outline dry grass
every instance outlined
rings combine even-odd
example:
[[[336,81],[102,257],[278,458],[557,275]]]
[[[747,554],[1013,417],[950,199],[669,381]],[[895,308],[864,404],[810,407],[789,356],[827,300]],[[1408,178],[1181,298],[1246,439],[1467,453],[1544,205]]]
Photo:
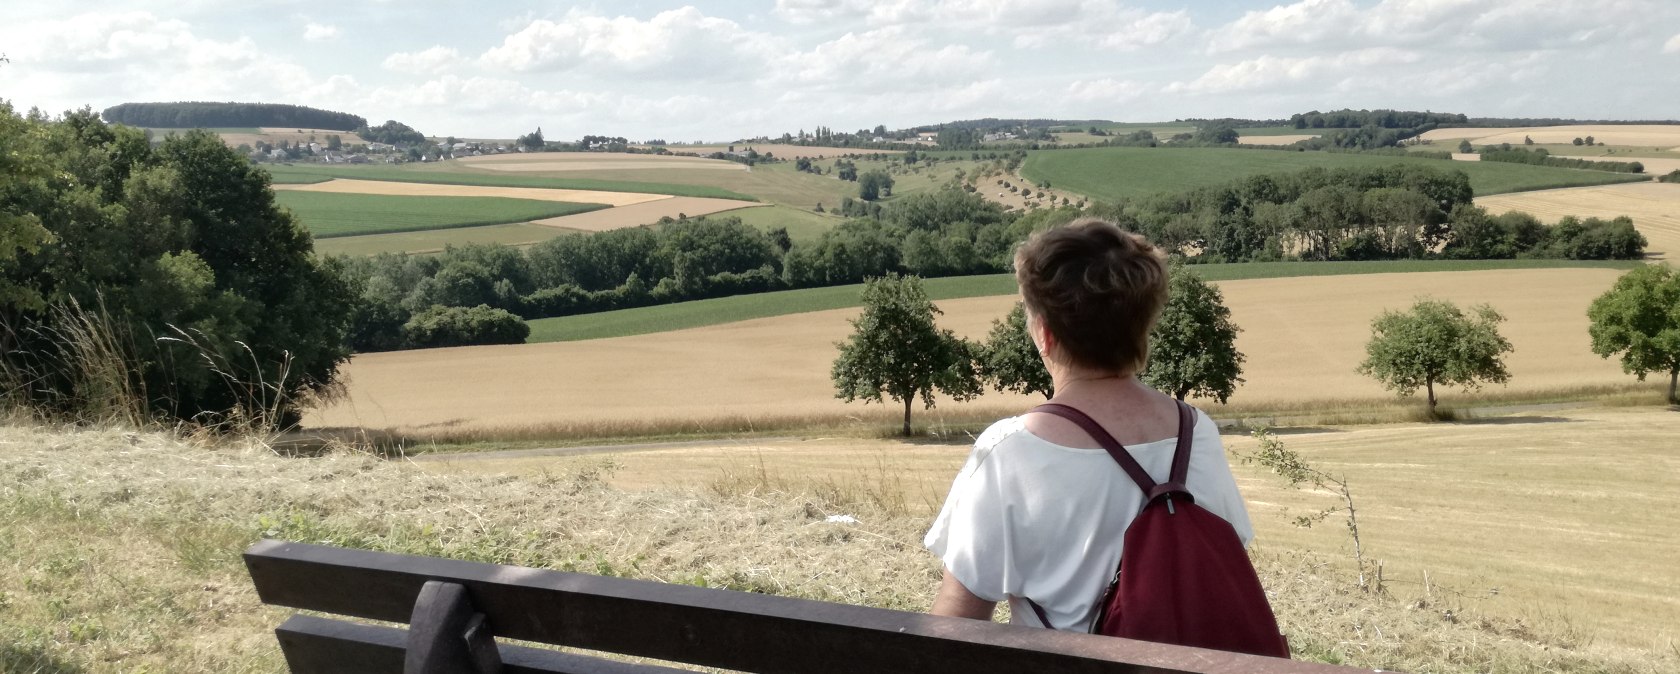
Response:
[[[535,224],[587,232],[605,231],[654,223],[664,217],[678,218],[684,216],[693,217],[768,205],[737,200],[695,197],[670,197],[642,203],[534,221]]]
[[[532,172],[603,171],[645,169],[722,170],[748,170],[747,166],[736,162],[690,157],[626,153],[542,153],[487,155],[462,158],[457,161],[479,168],[498,171]]]
[[[1680,256],[1680,184],[1650,182],[1537,191],[1479,197],[1474,201],[1495,214],[1515,210],[1529,213],[1547,222],[1554,222],[1566,215],[1611,218],[1622,215],[1631,216],[1636,228],[1648,238],[1647,255],[1653,258],[1673,260]]]
[[[1522,146],[1525,136],[1540,144],[1570,144],[1574,139],[1592,135],[1596,142],[1612,145],[1641,146],[1672,146],[1680,141],[1680,125],[1566,125],[1562,126],[1508,128],[1451,128],[1437,129],[1424,133],[1420,138],[1436,142],[1469,139],[1476,145],[1508,143]]]
[[[937,562],[918,545],[929,517],[891,495],[902,488],[897,448],[880,450],[881,464],[831,479],[783,476],[767,452],[763,471],[749,458],[704,484],[624,492],[606,484],[628,473],[659,470],[627,464],[638,455],[579,461],[522,476],[441,474],[348,452],[306,460],[280,458],[259,447],[210,447],[152,434],[5,426],[0,438],[0,671],[276,672],[283,668],[270,630],[288,611],[260,606],[238,559],[238,552],[260,536],[739,589],[908,610],[925,610],[937,580]],[[1418,522],[1421,508],[1442,540],[1470,539],[1481,551],[1461,550],[1459,559],[1503,555],[1532,585],[1591,595],[1604,582],[1631,581],[1620,616],[1646,618],[1639,634],[1655,639],[1668,624],[1663,592],[1641,597],[1639,590],[1674,573],[1656,557],[1675,545],[1661,533],[1618,540],[1620,530],[1573,532],[1569,514],[1622,526],[1661,524],[1674,470],[1628,474],[1663,457],[1649,442],[1639,455],[1609,451],[1591,486],[1577,495],[1565,478],[1573,451],[1561,444],[1522,448],[1521,460],[1447,449],[1429,452],[1404,445],[1406,463],[1432,463],[1469,455],[1469,465],[1434,489],[1401,489],[1419,470],[1387,464],[1356,466],[1360,449],[1318,449],[1313,435],[1287,439],[1332,467],[1347,470],[1370,518],[1372,547],[1399,581],[1415,540],[1390,527],[1391,517]],[[1680,660],[1661,647],[1645,650],[1595,636],[1594,602],[1554,604],[1522,583],[1498,580],[1502,600],[1477,599],[1491,583],[1476,579],[1426,593],[1392,581],[1393,597],[1360,594],[1340,567],[1339,536],[1329,529],[1304,539],[1314,552],[1297,551],[1269,509],[1270,494],[1255,509],[1264,539],[1255,555],[1291,642],[1301,657],[1420,672],[1680,671]],[[965,449],[952,445],[915,451],[944,457],[921,469],[948,478]],[[1640,491],[1627,500],[1599,496],[1607,479],[1637,477]],[[1506,494],[1480,488],[1502,468],[1529,475]],[[1578,554],[1597,559],[1617,552],[1619,559],[1582,575],[1563,571]],[[1246,470],[1243,485],[1253,499],[1276,483]],[[1513,448],[1509,434],[1460,439],[1481,446]],[[1578,510],[1562,499],[1518,519],[1536,498],[1581,498]],[[1673,428],[1604,418],[1599,423],[1654,432]],[[1427,565],[1441,548],[1425,536],[1415,555]],[[827,514],[853,514],[858,525],[827,524]],[[1555,545],[1555,535],[1600,546]],[[1487,542],[1506,540],[1516,546],[1506,552]]]
[[[785,419],[885,417],[893,406],[847,405],[834,398],[828,375],[836,343],[849,334],[854,308],[752,320],[672,332],[588,341],[362,354],[347,364],[348,398],[306,418],[310,426],[361,426],[419,433],[464,433],[647,424],[662,427],[702,426],[717,418],[773,427]],[[1591,300],[1610,286],[1619,271],[1595,269],[1546,269],[1289,278],[1220,282],[1236,323],[1244,329],[1237,346],[1248,356],[1244,383],[1230,402],[1251,410],[1309,407],[1333,400],[1337,407],[1390,404],[1395,396],[1354,372],[1370,334],[1370,321],[1384,309],[1405,308],[1418,296],[1429,295],[1465,304],[1489,302],[1510,319],[1501,329],[1516,349],[1507,361],[1514,378],[1509,387],[1492,390],[1521,396],[1582,387],[1631,385],[1616,362],[1600,359],[1590,352],[1585,311]],[[993,320],[1006,314],[1015,298],[1006,296],[943,301],[940,324],[970,338],[983,338]],[[1020,409],[1033,403],[1033,398],[992,393],[969,405],[940,402],[944,415],[969,416],[965,409]],[[1455,390],[1439,392],[1450,406],[1461,394]]]
[[[1668,590],[1680,577],[1671,561],[1680,557],[1680,541],[1666,534],[1680,507],[1668,498],[1680,488],[1680,457],[1673,456],[1671,439],[1680,434],[1680,413],[1647,407],[1628,409],[1582,409],[1451,423],[1305,428],[1278,436],[1320,469],[1347,477],[1360,510],[1361,532],[1369,553],[1382,562],[1391,593],[1403,599],[1456,602],[1464,598],[1483,611],[1521,618],[1528,627],[1568,635],[1571,640],[1658,652],[1680,635],[1680,598]],[[830,494],[837,500],[930,519],[969,450],[966,437],[943,440],[895,440],[844,438],[730,440],[702,446],[611,454],[617,469],[607,480],[616,487],[636,491],[707,485],[717,493],[765,490]],[[1316,551],[1333,567],[1351,572],[1346,533],[1336,520],[1304,530],[1291,524],[1295,516],[1334,505],[1329,492],[1295,491],[1260,467],[1236,465],[1264,550]],[[492,458],[481,456],[436,456],[420,465],[441,473],[534,475],[585,468],[602,456]],[[1253,438],[1233,434],[1226,442],[1237,453],[1254,450]]]
[[[623,206],[674,198],[668,195],[622,192],[541,188],[505,187],[345,179],[333,179],[321,183],[303,184],[281,184],[273,186],[275,190],[414,196],[496,197],[579,203],[590,203]]]

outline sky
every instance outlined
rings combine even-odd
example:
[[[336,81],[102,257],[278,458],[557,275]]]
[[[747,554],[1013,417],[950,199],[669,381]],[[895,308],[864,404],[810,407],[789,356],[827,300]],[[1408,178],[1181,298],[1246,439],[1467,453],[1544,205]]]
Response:
[[[585,3],[461,0],[66,0],[54,2],[5,2],[0,12],[0,96],[21,111],[36,106],[50,113],[140,101],[202,100],[293,103],[360,114],[374,124],[394,118],[431,135],[509,138],[541,127],[550,140],[593,134],[674,141],[720,141],[814,129],[901,128],[979,116],[1156,121],[1201,117],[1278,118],[1314,109],[1386,108],[1459,112],[1475,116],[1623,119],[1680,118],[1680,0],[1200,0],[771,0]]]

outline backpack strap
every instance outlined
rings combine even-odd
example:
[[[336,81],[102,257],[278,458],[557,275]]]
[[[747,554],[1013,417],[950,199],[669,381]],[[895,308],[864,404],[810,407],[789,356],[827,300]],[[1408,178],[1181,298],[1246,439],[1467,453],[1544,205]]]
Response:
[[[1178,434],[1171,471],[1167,482],[1157,484],[1123,446],[1095,420],[1076,408],[1061,403],[1045,403],[1029,411],[1055,415],[1073,422],[1100,444],[1146,496],[1146,503],[1164,494],[1181,494],[1193,500],[1186,486],[1188,467],[1196,418],[1195,409],[1181,401],[1175,401],[1179,415]]]

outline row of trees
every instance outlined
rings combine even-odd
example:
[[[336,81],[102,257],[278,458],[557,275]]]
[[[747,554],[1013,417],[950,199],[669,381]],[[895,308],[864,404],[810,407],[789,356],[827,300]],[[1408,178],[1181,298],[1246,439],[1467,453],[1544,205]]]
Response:
[[[218,102],[161,102],[157,103],[124,103],[105,109],[101,114],[105,121],[139,127],[174,128],[262,127],[308,128],[349,131],[366,126],[366,119],[357,115],[289,104]]]
[[[1545,148],[1527,149],[1503,144],[1484,148],[1480,151],[1480,160],[1513,163],[1628,173],[1644,173],[1644,165],[1637,161],[1619,162],[1590,160],[1578,158],[1553,156]]]
[[[1390,110],[1386,109],[1368,110],[1343,109],[1329,112],[1313,111],[1291,115],[1287,123],[1297,129],[1358,128],[1372,126],[1385,129],[1411,129],[1428,125],[1463,125],[1469,121],[1464,114]]]
[[[997,390],[1053,396],[1053,384],[1027,331],[1024,309],[1018,303],[1007,316],[995,321],[985,343],[974,343],[937,326],[934,318],[942,312],[929,300],[918,277],[892,274],[867,281],[862,292],[863,311],[852,322],[854,333],[841,344],[830,374],[839,398],[849,401],[895,401],[903,406],[902,433],[910,435],[914,401],[933,408],[936,392],[960,401],[978,396],[988,384]],[[1182,265],[1173,265],[1168,303],[1150,338],[1150,362],[1141,380],[1181,400],[1196,395],[1225,402],[1240,382],[1244,356],[1234,346],[1239,328],[1232,323],[1220,291]]]
[[[978,396],[988,384],[997,390],[1053,397],[1053,383],[1028,332],[1023,308],[1018,303],[1005,318],[995,321],[985,343],[973,343],[935,325],[940,310],[929,300],[917,277],[889,275],[867,281],[862,293],[863,307],[829,372],[839,399],[883,402],[888,399],[903,405],[902,434],[910,435],[914,402],[933,408],[936,392],[961,402]],[[1514,349],[1497,328],[1506,319],[1489,305],[1464,310],[1449,302],[1424,298],[1405,311],[1386,311],[1374,319],[1366,359],[1355,368],[1405,397],[1424,391],[1431,416],[1438,410],[1437,387],[1460,387],[1470,390],[1511,379],[1503,358]],[[1182,265],[1173,265],[1169,300],[1150,336],[1150,358],[1139,380],[1182,401],[1191,395],[1225,403],[1240,383],[1244,356],[1234,345],[1240,329],[1232,323],[1220,291]],[[1666,265],[1646,265],[1630,271],[1589,307],[1591,349],[1602,357],[1619,356],[1624,370],[1643,381],[1650,373],[1668,374],[1667,401],[1680,405],[1680,274]]]
[[[389,120],[379,126],[370,127],[364,124],[355,128],[354,133],[366,141],[382,143],[410,149],[427,143],[426,136],[409,126],[395,120]]]

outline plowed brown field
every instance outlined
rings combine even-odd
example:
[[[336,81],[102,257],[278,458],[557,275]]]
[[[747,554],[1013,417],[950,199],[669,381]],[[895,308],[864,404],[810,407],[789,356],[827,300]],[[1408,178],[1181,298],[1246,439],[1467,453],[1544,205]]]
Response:
[[[358,355],[345,367],[349,395],[345,401],[309,415],[310,425],[386,427],[412,429],[480,428],[735,417],[761,419],[863,412],[834,398],[828,375],[837,342],[847,336],[855,308],[745,321],[694,329],[592,341],[439,349]],[[1247,280],[1220,283],[1241,333],[1238,347],[1248,355],[1243,383],[1231,403],[1288,405],[1327,400],[1391,400],[1379,384],[1354,372],[1370,334],[1370,322],[1381,310],[1405,308],[1418,296],[1428,295],[1464,304],[1489,302],[1510,320],[1500,328],[1516,349],[1508,358],[1513,390],[1541,390],[1631,382],[1615,362],[1594,357],[1588,346],[1586,306],[1620,274],[1613,269],[1536,270],[1419,273]],[[943,301],[941,324],[971,338],[983,338],[992,320],[1004,315],[1015,300],[1007,296]],[[1030,398],[990,393],[970,405],[1020,407]],[[1454,392],[1440,392],[1450,402]]]

